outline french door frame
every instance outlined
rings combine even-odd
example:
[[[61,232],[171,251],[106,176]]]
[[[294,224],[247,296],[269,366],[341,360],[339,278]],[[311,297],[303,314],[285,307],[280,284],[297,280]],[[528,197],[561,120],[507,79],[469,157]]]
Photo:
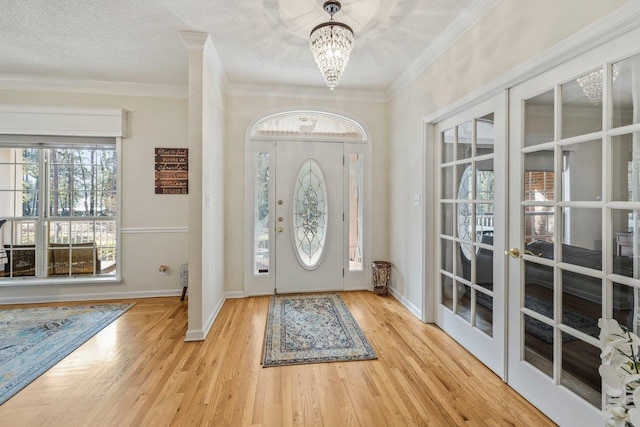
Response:
[[[502,378],[506,380],[506,314],[505,305],[507,292],[505,263],[503,254],[505,249],[507,226],[506,176],[507,166],[507,92],[505,91],[496,96],[449,117],[428,125],[428,133],[432,131],[436,174],[434,194],[437,201],[435,211],[435,232],[431,234],[434,238],[432,242],[436,256],[435,260],[433,281],[436,285],[434,302],[435,320],[438,325]],[[481,286],[471,283],[468,289],[472,289],[470,323],[439,303],[442,298],[441,279],[447,273],[441,273],[441,224],[442,220],[441,199],[441,132],[490,113],[494,113],[493,155],[488,157],[493,160],[494,176],[494,189],[493,206],[495,230],[493,237],[493,243],[490,248],[493,252],[492,262],[493,266],[492,311],[492,336],[487,335],[474,326],[476,299],[473,295],[479,295]],[[471,281],[477,268],[474,255],[471,262]],[[477,155],[474,153],[472,157],[474,164],[488,156]],[[454,260],[452,280],[456,288],[456,264]],[[474,206],[483,201],[473,196]],[[455,210],[461,203],[457,199],[453,204]],[[453,248],[460,244],[460,240],[453,240]],[[454,160],[454,169],[459,166],[459,160]],[[454,181],[457,187],[456,173],[454,171]],[[456,229],[456,216],[452,220]],[[471,217],[476,218],[475,211]],[[454,258],[458,252],[454,250]]]
[[[608,318],[612,317],[612,282],[617,281],[639,286],[633,280],[612,276],[611,260],[614,249],[612,238],[615,234],[611,226],[611,208],[625,207],[632,209],[640,209],[640,204],[629,202],[612,202],[609,192],[613,185],[607,177],[611,170],[610,145],[613,136],[640,131],[640,123],[612,129],[611,64],[640,53],[640,48],[631,41],[640,39],[640,29],[636,29],[510,89],[510,161],[509,192],[511,219],[509,227],[509,247],[524,249],[523,179],[524,175],[524,154],[538,146],[524,147],[524,101],[550,90],[554,90],[554,139],[551,145],[561,147],[566,143],[600,140],[604,151],[602,158],[602,201],[586,202],[563,202],[556,194],[555,215],[556,258],[544,263],[555,268],[554,304],[556,315],[553,321],[554,339],[553,373],[551,378],[524,360],[524,348],[523,315],[524,298],[524,260],[535,261],[535,255],[524,255],[522,260],[510,259],[509,264],[509,322],[511,326],[508,339],[509,384],[517,391],[560,425],[602,426],[601,409],[595,407],[562,385],[562,335],[566,328],[557,318],[562,313],[561,292],[558,286],[562,271],[572,271],[571,266],[566,266],[559,261],[561,238],[558,224],[562,224],[560,209],[569,206],[602,209],[602,230],[603,272],[597,276],[602,279],[602,316]],[[602,106],[603,110],[602,130],[579,136],[563,139],[561,133],[562,113],[557,110],[562,105],[561,86],[598,68],[604,69]],[[584,337],[584,341],[599,347],[597,338]],[[557,192],[561,192],[560,177],[555,176]],[[554,160],[555,170],[560,166],[560,160],[557,154]]]

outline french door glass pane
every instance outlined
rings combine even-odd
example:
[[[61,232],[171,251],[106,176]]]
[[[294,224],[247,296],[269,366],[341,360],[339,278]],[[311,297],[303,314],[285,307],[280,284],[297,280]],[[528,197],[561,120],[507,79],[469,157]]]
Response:
[[[524,327],[524,360],[534,366],[543,373],[550,377],[553,377],[553,369],[554,353],[553,348],[554,338],[553,327],[534,318],[527,315],[523,315]]]
[[[529,261],[525,261],[524,303],[524,307],[536,312],[551,319],[554,319],[554,302],[553,298],[554,282],[554,268]]]
[[[490,203],[479,203],[475,205],[476,207],[476,233],[477,241],[489,245],[493,245],[494,217],[494,204]]]
[[[454,245],[454,241],[446,239],[441,239],[441,264],[440,268],[446,272],[453,273]]]
[[[440,275],[441,281],[441,304],[448,308],[449,310],[453,310],[453,306],[454,290],[453,286],[454,280],[450,277],[442,274]]]
[[[449,200],[454,199],[454,166],[450,166],[441,168],[441,199]]]
[[[476,303],[475,305],[476,309],[474,326],[489,336],[493,336],[493,299],[492,297],[477,290],[474,290],[476,297]]]
[[[602,209],[580,208],[571,207],[561,209],[563,221],[562,240],[563,238],[562,255],[562,262],[594,269],[598,270],[602,269]]]
[[[613,260],[613,273],[629,277],[637,277],[634,271],[634,261],[636,254],[636,249],[640,244],[640,235],[636,230],[636,220],[640,218],[638,210],[622,209],[611,209],[612,225],[612,231],[614,232],[615,244],[611,256]]]
[[[446,163],[450,162],[454,160],[454,151],[455,133],[455,129],[450,129],[442,133],[442,163]]]
[[[479,286],[492,290],[494,277],[493,272],[493,263],[494,251],[489,249],[479,248],[476,247],[475,258],[475,283]]]
[[[553,141],[554,139],[554,91],[550,90],[546,92],[525,101],[524,106],[525,113],[524,136],[524,146],[527,147]]]
[[[441,205],[441,228],[440,233],[446,235],[453,236],[454,222],[454,205],[451,203],[446,203],[442,202]]]
[[[475,185],[476,195],[476,199],[485,200],[493,200],[495,187],[494,176],[494,163],[493,159],[484,160],[476,162],[476,180]]]
[[[638,334],[640,325],[640,319],[635,319],[635,314],[638,309],[638,302],[640,298],[640,290],[637,288],[614,282],[613,285],[613,318],[617,320],[620,324],[625,326],[631,331]]]
[[[456,156],[458,160],[470,158],[472,157],[473,153],[472,145],[473,141],[473,126],[471,121],[462,124],[457,127],[457,137]]]
[[[472,258],[471,246],[468,244],[463,244],[456,242],[454,255],[457,259],[455,275],[463,278],[470,281],[471,279],[471,256]]]
[[[600,279],[569,271],[562,271],[562,323],[575,329],[597,338],[599,333],[598,320],[602,315],[602,280]]]
[[[612,137],[612,201],[640,201],[640,132],[616,136]]]
[[[561,89],[562,95],[562,139],[582,135],[602,130],[602,107],[603,85],[603,70],[600,68],[568,82],[562,85]]]
[[[459,286],[458,291],[456,309],[456,314],[466,321],[466,322],[471,323],[471,288],[468,286],[463,284],[462,286]]]
[[[474,194],[473,191],[473,181],[472,166],[469,164],[461,164],[456,166],[457,176],[457,199],[472,199]]]
[[[550,173],[551,175],[546,178],[553,177],[554,169],[554,153],[553,149],[549,149],[524,154],[524,161],[525,178],[531,180],[535,179],[538,180],[543,176],[542,173]],[[527,183],[532,184],[538,184],[535,188],[537,191],[543,188],[548,189],[550,184],[553,191],[553,180],[541,182],[537,181],[528,181],[525,179],[525,190]],[[544,199],[545,200],[553,200],[553,197],[549,197],[548,193]],[[526,177],[530,173],[534,174],[528,177]],[[546,187],[540,187],[543,183]],[[530,200],[538,200],[536,197]]]
[[[491,113],[476,120],[476,156],[480,156],[494,153],[494,114]]]
[[[562,155],[563,159],[562,186],[562,201],[600,201],[602,198],[602,144],[601,140],[593,140],[563,147]]]
[[[598,368],[600,364],[600,349],[563,332],[562,335],[562,365],[561,384],[599,409],[601,405],[601,381],[598,372]]]
[[[634,107],[634,102],[637,106],[638,99],[640,99],[640,54],[639,54],[612,65],[611,75],[613,80],[612,87],[613,109],[612,117],[613,127],[624,126],[640,122],[640,115],[638,111],[638,107]]]
[[[555,223],[554,210],[554,206],[524,206],[524,215],[525,237],[526,249],[530,250],[536,253],[542,253],[544,258],[554,259],[553,249],[553,245],[548,243],[554,242]]]
[[[461,239],[470,242],[474,240],[473,232],[474,233],[472,221],[473,203],[457,203],[457,236]]]

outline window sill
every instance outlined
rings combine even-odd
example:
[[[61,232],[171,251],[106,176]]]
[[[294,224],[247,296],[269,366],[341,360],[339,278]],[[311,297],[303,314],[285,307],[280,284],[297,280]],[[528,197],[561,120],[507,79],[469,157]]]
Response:
[[[49,278],[45,279],[25,278],[0,279],[0,287],[10,287],[33,286],[55,286],[62,285],[66,286],[71,285],[89,285],[118,284],[122,282],[122,277],[88,277],[66,278]]]

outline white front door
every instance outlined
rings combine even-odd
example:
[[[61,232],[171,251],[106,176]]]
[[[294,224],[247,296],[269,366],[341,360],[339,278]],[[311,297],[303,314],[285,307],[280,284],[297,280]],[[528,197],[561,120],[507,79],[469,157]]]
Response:
[[[598,368],[601,363],[598,318],[614,318],[636,333],[638,324],[638,291],[640,284],[638,269],[640,194],[640,55],[636,54],[640,30],[635,30],[513,88],[510,92],[510,172],[509,183],[510,217],[509,246],[514,257],[509,260],[509,325],[508,376],[510,385],[560,425],[601,426],[602,388]]]
[[[276,145],[275,194],[274,220],[275,234],[275,286],[278,293],[344,290],[344,273],[343,250],[344,235],[343,180],[344,175],[343,144],[339,142],[311,142],[279,141]]]
[[[437,244],[439,258],[437,324],[501,377],[505,376],[505,264],[503,255],[506,238],[506,95],[503,94],[436,124],[439,165],[439,236]]]

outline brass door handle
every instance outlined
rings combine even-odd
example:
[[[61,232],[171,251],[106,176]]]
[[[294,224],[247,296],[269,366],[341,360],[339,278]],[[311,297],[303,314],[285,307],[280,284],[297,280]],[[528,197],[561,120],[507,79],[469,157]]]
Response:
[[[519,249],[514,247],[506,251],[505,250],[505,255],[507,255],[517,259],[522,258],[523,255],[522,254]]]
[[[523,253],[527,255],[530,255],[540,257],[542,256],[542,252],[537,254],[529,250],[524,250],[524,252],[521,252],[520,249],[514,247],[506,251],[505,250],[505,255],[507,255],[517,259],[519,259],[523,257]]]
[[[277,230],[279,232],[283,232],[283,227],[278,227]]]

